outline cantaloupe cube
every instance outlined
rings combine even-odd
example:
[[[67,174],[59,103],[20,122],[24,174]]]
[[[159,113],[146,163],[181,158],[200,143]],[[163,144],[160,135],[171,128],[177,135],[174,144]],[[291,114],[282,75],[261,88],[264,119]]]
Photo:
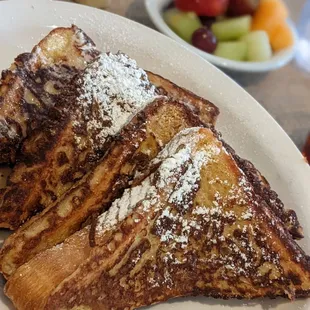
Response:
[[[294,39],[293,34],[290,28],[286,22],[282,22],[282,23],[277,25],[272,31],[270,35],[270,42],[272,47],[274,51],[278,51],[282,49],[288,48],[294,44]]]
[[[275,27],[283,22],[287,18],[288,14],[288,10],[286,6],[282,0],[261,0],[258,8],[253,17],[252,26],[252,30],[264,30],[270,35]]]

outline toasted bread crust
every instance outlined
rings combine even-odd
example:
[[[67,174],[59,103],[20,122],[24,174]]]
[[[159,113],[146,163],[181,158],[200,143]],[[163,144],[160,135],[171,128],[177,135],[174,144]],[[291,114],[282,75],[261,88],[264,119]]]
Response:
[[[272,298],[279,296],[297,297],[308,296],[310,281],[310,259],[304,252],[293,240],[280,218],[275,215],[270,207],[254,190],[254,187],[249,181],[244,189],[251,198],[247,200],[251,209],[262,224],[256,228],[255,237],[265,239],[257,245],[263,249],[266,242],[264,235],[270,235],[275,236],[278,245],[282,247],[281,254],[284,260],[289,262],[284,268],[286,277],[284,282],[278,282],[277,287],[265,286],[267,282],[261,282],[252,290],[242,289],[242,285],[236,290],[235,285],[236,278],[231,282],[232,289],[221,290],[215,283],[211,288],[205,289],[195,286],[197,279],[197,271],[195,271],[194,281],[188,286],[177,284],[172,291],[159,289],[154,295],[147,293],[148,298],[144,300],[137,296],[134,301],[126,299],[123,304],[115,303],[115,299],[108,301],[108,305],[102,304],[109,294],[103,299],[89,292],[78,292],[74,290],[83,283],[83,279],[100,269],[99,265],[110,259],[110,255],[114,255],[116,266],[120,263],[124,254],[128,249],[127,242],[134,243],[133,239],[151,223],[150,216],[146,216],[144,221],[140,222],[130,230],[126,225],[134,221],[127,220],[117,226],[116,231],[108,231],[103,235],[98,234],[94,229],[87,227],[69,237],[63,244],[40,253],[31,260],[19,268],[9,279],[6,289],[6,293],[21,310],[30,307],[37,310],[36,304],[43,308],[51,291],[55,289],[55,294],[50,299],[47,309],[57,309],[63,307],[68,310],[74,307],[70,301],[75,300],[73,296],[79,296],[76,306],[80,304],[86,305],[92,309],[123,309],[135,302],[132,308],[158,302],[172,297],[192,295],[204,295],[219,298],[245,298],[250,299],[265,296]],[[229,169],[222,168],[213,172],[210,167],[212,178],[202,182],[200,190],[202,197],[206,197],[212,193],[224,191],[223,184],[228,184],[229,176],[243,176],[238,164],[234,159],[233,150],[218,139],[218,135],[214,130],[202,129],[206,138],[202,143],[221,145],[225,146],[226,152],[224,157]],[[113,287],[114,294],[119,294],[127,296],[122,289],[117,288],[105,278],[100,277],[93,281],[101,287],[91,292],[100,292],[105,291],[105,287]],[[159,167],[156,162],[153,167],[148,165],[143,169],[144,173],[132,183],[133,187],[137,186]],[[129,261],[135,261],[135,257],[130,258],[120,275],[116,274],[120,278],[128,272],[132,265]],[[25,299],[20,292],[29,291],[29,286],[33,283],[42,283],[38,288],[34,288]],[[111,252],[107,247],[112,242],[116,248],[115,252]],[[218,233],[226,226],[231,224],[228,220],[221,228],[217,227]],[[182,264],[182,270],[189,272],[187,264]],[[206,234],[200,231],[197,236],[199,240]],[[270,255],[275,259],[278,250],[274,250]],[[140,250],[144,247],[135,245],[133,251]],[[40,282],[42,278],[50,278],[48,283]],[[202,204],[200,196],[195,194],[196,200]],[[247,221],[241,220],[238,225],[244,225]],[[127,239],[116,237],[120,235],[126,236]],[[93,240],[91,245],[87,235]],[[65,282],[56,289],[61,281]],[[236,205],[245,203],[241,200]],[[123,248],[118,252],[117,246]],[[133,297],[135,293],[127,293]],[[289,286],[295,285],[294,290]],[[134,214],[131,218],[138,218]],[[249,242],[248,238],[244,239],[242,240]],[[302,290],[299,283],[303,283]],[[195,140],[189,137],[188,141]],[[157,293],[164,294],[158,297]],[[233,262],[238,262],[240,258],[235,260]],[[163,291],[168,291],[166,296]],[[299,271],[296,275],[296,267]],[[263,277],[260,281],[266,281]],[[211,270],[216,267],[212,265]],[[207,196],[204,194],[210,191]],[[236,230],[241,231],[242,227]],[[160,232],[159,237],[164,233]],[[176,275],[179,270],[175,270]],[[224,204],[225,208],[229,208]],[[144,238],[145,234],[140,239]]]
[[[32,86],[35,81],[31,84],[31,76],[40,70],[59,65],[69,66],[77,70],[83,69],[87,63],[93,59],[98,53],[92,40],[79,29],[75,25],[70,28],[56,28],[37,45],[34,48],[31,53],[25,53],[18,56],[9,70],[3,72],[0,87],[0,163],[14,163],[16,158],[16,153],[23,139],[29,135],[31,131],[39,126],[51,107],[54,103],[46,100],[38,102],[38,96]]]
[[[107,154],[94,170],[87,175],[65,194],[61,200],[47,208],[41,213],[31,219],[7,239],[1,250],[1,269],[5,276],[9,276],[21,265],[26,262],[36,254],[62,241],[80,228],[82,223],[92,214],[108,207],[111,202],[117,196],[118,192],[129,186],[128,182],[132,179],[134,173],[148,163],[152,156],[156,156],[159,150],[181,129],[204,124],[185,105],[162,98],[157,100],[136,116],[122,131],[113,143]],[[155,148],[151,149],[149,154],[141,153],[139,148],[150,143],[155,144]]]
[[[44,125],[43,111],[39,113],[36,109],[33,113],[38,119],[32,121],[34,128],[43,122],[43,126],[49,130],[39,128],[38,133],[32,132],[30,139],[25,141],[19,160],[22,163],[16,166],[9,182],[10,186],[2,197],[2,209],[3,214],[0,218],[0,227],[15,229],[31,216],[49,205],[64,193],[94,165],[98,159],[104,154],[104,150],[95,153],[91,150],[80,157],[87,156],[87,160],[82,162],[69,153],[64,155],[68,158],[67,169],[58,181],[61,186],[56,186],[45,180],[53,179],[56,185],[55,175],[47,171],[57,171],[57,167],[49,170],[50,162],[46,159],[55,160],[58,152],[57,142],[54,138],[49,142],[44,144],[44,140],[49,140],[51,136],[50,132],[53,126],[59,131],[54,137],[60,136],[62,131],[74,139],[74,135],[69,124],[65,126],[48,120]],[[64,28],[55,29],[43,40],[38,45],[41,49],[40,60],[32,62],[33,54],[22,54],[15,60],[18,67],[30,66],[29,72],[37,72],[35,76],[29,80],[44,79],[48,74],[47,65],[59,62],[72,65],[66,68],[73,70],[71,75],[74,80],[75,73],[74,68],[83,68],[84,58],[74,57],[67,60],[66,51],[61,49],[54,55],[48,55],[48,48],[52,43],[54,36],[63,35],[69,43],[73,36],[72,32],[82,32],[78,28],[74,27],[70,29]],[[184,103],[207,124],[214,124],[219,112],[218,108],[211,103],[178,86],[156,74],[148,71],[148,76],[151,82],[156,85],[159,92]],[[264,196],[264,198],[274,211],[287,225],[295,238],[302,238],[302,229],[299,223],[295,212],[284,210],[283,203],[276,197],[276,193],[271,190],[269,185],[253,165],[235,155],[240,167],[245,171],[252,182],[257,193]],[[14,138],[11,142],[13,149],[5,144],[0,144],[7,157],[15,157],[15,147],[20,143]],[[24,188],[24,181],[33,175],[42,176],[37,182],[36,190]],[[97,54],[93,43],[89,37],[83,33],[84,41],[92,47],[93,57]],[[33,91],[35,87],[28,82],[28,88],[37,95],[38,91]],[[21,71],[20,80],[25,82],[25,72]],[[15,204],[10,197],[17,194],[18,199]],[[58,110],[62,110],[65,103],[61,101]],[[24,130],[16,123],[20,133]],[[40,145],[32,142],[37,140],[41,141]],[[53,109],[47,116],[50,120]],[[45,160],[45,169],[40,165]],[[7,76],[13,75],[9,71]],[[68,80],[65,84],[71,84]],[[22,209],[17,205],[23,205]],[[77,49],[78,54],[82,51]],[[35,53],[36,47],[32,52]],[[40,101],[44,103],[46,100]]]
[[[280,218],[287,228],[294,239],[300,239],[304,237],[302,228],[300,224],[295,211],[293,210],[285,209],[283,202],[280,199],[275,191],[273,191],[270,185],[266,179],[257,169],[251,162],[240,157],[236,153],[227,143],[222,140],[223,143],[233,157],[236,162],[246,175],[248,179],[251,183],[254,189],[255,193],[263,199],[276,216]],[[220,135],[217,136],[220,138]]]
[[[90,255],[77,270],[63,281],[50,296],[44,309],[75,309],[80,306],[89,309],[133,309],[163,301],[174,297],[203,295],[219,298],[245,298],[250,299],[264,296],[272,298],[279,296],[293,297],[309,294],[310,276],[309,259],[298,247],[281,222],[261,199],[255,195],[254,190],[230,155],[223,151],[210,156],[211,161],[201,173],[200,187],[192,198],[194,202],[187,207],[167,202],[171,193],[159,188],[156,196],[159,200],[148,209],[145,201],[153,201],[151,197],[135,204],[132,212],[114,227],[96,231],[97,246],[91,250]],[[215,148],[222,146],[210,130],[200,129],[199,145],[196,152],[211,144]],[[228,193],[219,182],[209,184],[213,180],[233,182],[240,179],[244,180],[239,185],[237,199],[231,200],[223,194]],[[184,239],[177,240],[184,232],[177,224],[178,214],[182,220],[193,221],[200,224],[190,226],[188,236],[190,242],[181,247]],[[213,196],[217,192],[222,196],[221,213],[216,213],[217,205],[209,206],[207,195]],[[172,193],[181,186],[180,178],[171,178],[165,188],[172,188]],[[212,209],[214,217],[200,216],[201,208]],[[176,234],[176,238],[168,239],[162,238],[167,231]],[[12,298],[11,280],[9,280],[6,292]],[[230,258],[235,268],[226,268],[225,262]],[[229,173],[217,168],[217,167],[230,166]],[[119,208],[124,207],[125,198],[119,199]],[[151,180],[151,185],[158,180],[156,172]],[[208,224],[211,219],[219,221],[216,225]],[[228,249],[238,247],[235,254]],[[189,136],[188,140],[193,142],[195,135]],[[20,299],[15,292],[15,301]],[[225,245],[227,251],[221,252]],[[200,210],[197,214],[192,210]],[[247,214],[246,219],[241,214]],[[225,201],[231,203],[226,206]],[[178,263],[173,262],[177,258]]]
[[[189,91],[179,86],[157,74],[147,71],[148,76],[151,83],[154,84],[161,93],[162,94],[173,98],[186,104],[188,104],[189,108],[194,112],[192,113],[199,115],[201,119],[205,124],[214,125],[219,114],[219,109],[211,102],[205,99],[200,97]]]
[[[28,72],[21,71],[22,80],[27,82],[27,87],[43,105],[47,102],[53,102],[51,109],[43,109],[39,113],[36,108],[33,114],[38,115],[36,119],[32,118],[32,124],[37,123],[41,124],[38,129],[33,129],[29,136],[24,142],[18,159],[20,163],[15,166],[8,182],[8,186],[5,192],[0,198],[0,227],[7,228],[14,230],[35,214],[43,210],[54,202],[67,191],[93,167],[109,148],[113,139],[109,139],[103,146],[98,143],[91,144],[90,140],[96,140],[97,132],[88,132],[86,129],[88,121],[78,114],[76,104],[77,96],[76,81],[79,77],[80,71],[75,67],[60,65],[56,67],[40,68],[33,73],[34,69]],[[167,97],[183,102],[190,108],[193,114],[197,115],[206,123],[214,124],[219,111],[213,104],[175,85],[171,82],[148,71],[149,78],[156,83],[158,95],[164,92]],[[52,82],[65,86],[57,90],[56,95],[51,95],[46,89],[45,85]],[[32,53],[19,57],[19,62],[32,63],[25,58],[32,58]],[[82,150],[77,147],[76,139],[85,140],[85,145]],[[77,133],[72,123],[81,123],[82,129]],[[58,32],[49,35],[46,40],[53,38]],[[45,54],[40,57],[46,59]],[[80,64],[74,64],[79,68]],[[59,29],[60,33],[65,30]],[[37,79],[41,81],[38,85]]]
[[[83,33],[84,40],[94,52],[89,54],[89,59],[67,57],[68,51],[66,46],[58,46],[55,53],[49,54],[48,47],[52,43],[43,40],[37,48],[41,49],[37,62],[32,62],[32,54],[21,54],[15,61],[16,69],[27,67],[27,70],[8,71],[2,75],[7,84],[12,86],[2,88],[3,92],[11,91],[15,97],[24,100],[25,92],[30,90],[32,100],[37,101],[35,105],[28,104],[15,120],[6,121],[20,136],[15,140],[3,131],[4,141],[12,147],[1,149],[4,144],[0,144],[0,160],[15,162],[16,147],[27,136],[18,158],[19,162],[9,180],[8,187],[2,195],[0,205],[0,226],[14,229],[31,217],[17,232],[7,239],[1,252],[1,270],[7,278],[11,276],[5,290],[19,309],[68,309],[85,306],[91,309],[131,309],[179,296],[202,295],[225,298],[246,298],[286,296],[291,298],[309,295],[310,259],[292,239],[303,237],[302,230],[294,210],[285,210],[283,204],[266,180],[252,163],[239,157],[221,138],[212,127],[220,111],[213,104],[153,73],[148,72],[148,78],[156,87],[157,94],[165,95],[136,115],[131,122],[99,148],[87,147],[81,151],[75,143],[77,132],[73,125],[77,120],[70,106],[75,97],[75,81],[88,60],[97,55],[93,42]],[[259,280],[261,286],[251,282],[254,287],[247,291],[239,279],[230,280],[231,287],[222,288],[218,283],[224,279],[210,280],[212,285],[197,283],[202,268],[210,268],[201,263],[195,273],[191,268],[196,266],[197,255],[190,264],[183,266],[188,275],[184,279],[177,267],[174,271],[177,284],[172,290],[169,286],[164,294],[159,288],[149,293],[149,287],[132,301],[137,291],[128,284],[124,294],[124,300],[104,299],[98,292],[115,288],[116,294],[123,294],[123,288],[118,287],[118,277],[124,276],[133,265],[124,258],[131,250],[145,253],[153,247],[142,231],[147,230],[161,240],[161,233],[154,231],[150,218],[158,216],[158,209],[146,216],[140,209],[139,225],[131,225],[137,218],[130,216],[121,226],[102,237],[97,235],[96,222],[77,232],[82,227],[104,210],[110,207],[113,200],[121,195],[125,188],[134,188],[158,170],[159,165],[149,166],[150,160],[157,156],[161,149],[182,129],[195,126],[208,127],[201,130],[204,142],[198,148],[209,143],[216,147],[222,146],[227,150],[223,172],[231,176],[244,176],[249,189],[241,188],[245,195],[250,192],[249,209],[255,213],[255,220],[260,219],[255,234],[265,230],[277,243],[267,248],[259,237],[253,237],[259,246],[266,251],[272,249],[272,258],[280,250],[284,263],[274,263],[271,273]],[[43,80],[49,76],[51,68],[70,86],[65,89],[65,96],[51,104],[49,96],[43,95],[36,83],[37,79]],[[121,232],[126,233],[115,253],[111,253],[110,241]],[[109,270],[122,262],[124,267],[121,273],[110,277]],[[72,40],[72,34],[66,27],[54,31],[68,34],[67,41]],[[274,269],[283,274],[281,279],[269,279]],[[81,125],[79,135],[90,140],[88,132]],[[197,187],[187,199],[196,200]],[[42,277],[51,280],[36,288]],[[220,177],[221,185],[214,185],[221,192],[225,180]],[[89,276],[91,287],[82,280]],[[131,183],[135,173],[143,174]],[[148,264],[142,271],[141,276],[149,270]],[[162,196],[162,203],[167,205],[167,197]],[[141,243],[136,243],[136,236],[141,236]],[[64,244],[57,247],[53,246],[66,240]],[[68,107],[67,111],[62,114],[61,109]],[[49,40],[53,40],[53,35],[48,35]],[[75,53],[76,44],[71,44]],[[0,117],[2,99],[0,95]],[[272,280],[271,286],[265,280]],[[205,188],[204,192],[209,193],[209,188]],[[144,281],[142,276],[137,281]],[[211,269],[218,268],[212,264]],[[193,246],[200,243],[196,240]],[[176,212],[180,212],[176,204]]]

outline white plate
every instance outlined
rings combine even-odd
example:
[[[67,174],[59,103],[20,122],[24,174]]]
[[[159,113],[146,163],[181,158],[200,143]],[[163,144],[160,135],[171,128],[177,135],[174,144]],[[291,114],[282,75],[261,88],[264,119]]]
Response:
[[[236,71],[249,72],[264,72],[274,70],[279,68],[285,65],[293,59],[295,52],[297,40],[297,32],[293,24],[289,19],[288,23],[294,35],[294,39],[295,43],[294,46],[280,51],[274,54],[270,60],[262,62],[243,62],[230,60],[207,53],[193,46],[182,39],[173,31],[170,28],[163,19],[162,14],[163,9],[172,1],[170,0],[145,0],[146,7],[149,15],[153,22],[159,30],[163,33],[179,42],[185,46],[189,49],[197,53],[204,58],[217,66],[228,69]]]
[[[309,189],[310,179],[310,169],[293,143],[285,133],[266,111],[248,94],[233,81],[209,63],[172,40],[161,34],[124,18],[102,11],[79,5],[45,0],[12,0],[0,2],[0,37],[1,47],[0,68],[7,68],[17,54],[27,51],[52,29],[57,26],[68,26],[72,23],[76,24],[87,32],[103,51],[113,51],[122,50],[137,60],[142,67],[160,74],[206,98],[212,101],[220,108],[221,112],[217,128],[222,132],[224,137],[237,151],[240,155],[253,161],[268,179],[288,207],[296,210],[305,229],[306,238],[300,243],[310,253],[309,239],[310,233],[310,227],[306,221],[309,216],[310,193]],[[250,302],[232,300],[228,301],[217,300],[206,298],[193,298],[185,300],[181,299],[156,306],[152,309],[164,310],[207,309],[217,310],[225,308],[260,310],[269,308],[283,310],[310,309],[310,300],[299,300],[293,303],[283,299],[279,299],[275,301],[266,300]],[[8,309],[4,304],[9,304],[3,296],[0,302],[0,309]],[[0,237],[4,238],[4,232],[0,232]]]

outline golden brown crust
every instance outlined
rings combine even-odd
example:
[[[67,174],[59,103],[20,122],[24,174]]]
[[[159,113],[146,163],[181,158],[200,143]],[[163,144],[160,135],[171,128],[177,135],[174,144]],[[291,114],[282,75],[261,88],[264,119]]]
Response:
[[[0,199],[0,227],[4,227],[12,229],[17,229],[22,223],[52,204],[67,191],[89,171],[97,162],[102,156],[111,144],[112,140],[108,141],[99,152],[89,145],[81,150],[76,143],[76,133],[73,127],[73,121],[71,117],[67,117],[56,121],[49,121],[44,123],[44,128],[37,131],[23,144],[23,161],[17,164],[9,178],[7,186]],[[86,137],[85,133],[78,136]]]
[[[21,224],[35,214],[45,209],[71,188],[72,185],[84,176],[86,172],[90,170],[105,153],[109,149],[112,139],[107,140],[104,145],[90,143],[97,135],[96,131],[90,132],[86,130],[88,121],[78,114],[76,104],[77,98],[76,81],[79,77],[79,72],[73,65],[79,67],[81,65],[71,63],[72,67],[67,65],[37,69],[35,73],[21,71],[22,80],[27,81],[27,86],[41,103],[52,102],[53,108],[44,111],[44,119],[32,118],[32,125],[36,127],[35,122],[42,124],[37,130],[32,129],[30,136],[24,142],[18,158],[19,164],[15,166],[8,182],[8,187],[0,199],[0,227],[16,230]],[[156,84],[158,94],[164,91],[169,98],[183,102],[206,123],[214,124],[219,110],[208,101],[196,96],[190,92],[177,86],[161,77],[149,72],[149,76]],[[44,85],[52,83],[59,85],[56,93],[49,93]],[[32,63],[25,58],[31,58],[31,54],[19,58],[19,62]],[[77,136],[85,142],[81,150],[76,143]],[[72,123],[79,123],[82,129],[77,132]],[[36,108],[32,114],[43,117],[43,110],[39,113]],[[52,32],[46,39],[52,40],[54,33]],[[60,29],[54,34],[62,33],[66,30]],[[69,33],[68,41],[72,40]],[[41,55],[44,60],[47,56]],[[39,79],[40,83],[35,82]]]
[[[309,294],[310,276],[309,259],[298,247],[277,217],[256,197],[252,187],[228,153],[221,151],[209,156],[209,162],[201,172],[200,187],[187,208],[167,201],[182,184],[182,177],[171,178],[165,189],[157,187],[157,195],[136,204],[133,211],[113,228],[97,232],[99,245],[91,251],[90,256],[77,270],[57,287],[48,300],[45,309],[71,309],[82,306],[88,309],[133,309],[179,296],[202,295],[220,298],[248,298],[285,296],[291,298],[298,296]],[[201,128],[199,145],[194,154],[211,144],[215,148],[222,147],[211,131]],[[158,185],[155,172],[150,184]],[[192,161],[188,161],[182,169],[190,169]],[[190,134],[188,140],[194,141],[195,136]],[[226,183],[228,188],[234,189],[232,194],[226,187]],[[147,202],[151,202],[151,206],[147,207]],[[214,198],[218,203],[212,202]],[[120,203],[120,208],[125,206]],[[172,192],[166,189],[171,188]]]
[[[34,310],[43,308],[47,297],[53,289],[79,266],[89,256],[91,249],[88,242],[89,232],[89,226],[76,233],[67,239],[62,246],[55,247],[42,252],[27,263],[18,268],[18,273],[14,273],[7,283],[6,288],[7,292],[13,296],[14,296],[13,301],[17,309],[30,309]],[[40,287],[37,284],[44,281],[44,285]],[[19,297],[15,296],[16,292],[19,292]],[[70,258],[63,261],[62,258]],[[22,296],[28,296],[27,298],[23,298]]]
[[[157,74],[147,71],[150,82],[154,84],[162,94],[170,96],[175,99],[189,105],[189,107],[193,112],[195,114],[199,115],[201,119],[205,124],[214,125],[220,112],[218,108],[211,102],[205,99],[200,97],[189,91],[179,86]]]
[[[304,237],[302,228],[300,224],[295,211],[289,209],[285,209],[283,202],[280,199],[275,191],[273,191],[270,185],[266,179],[257,169],[250,161],[243,159],[239,156],[236,153],[228,144],[222,141],[225,146],[232,155],[237,163],[240,169],[242,169],[251,183],[254,189],[255,193],[263,199],[272,211],[284,224],[294,239],[300,239]]]
[[[250,299],[264,296],[272,298],[279,296],[294,297],[308,296],[310,285],[310,260],[294,241],[280,220],[260,197],[255,194],[254,189],[230,154],[223,150],[218,154],[217,148],[222,148],[222,144],[217,138],[217,134],[207,129],[200,129],[195,154],[204,149],[215,150],[206,162],[206,167],[202,170],[198,188],[192,182],[193,189],[189,191],[190,196],[183,196],[182,204],[167,202],[175,190],[182,187],[182,176],[172,177],[166,174],[170,181],[166,183],[164,189],[173,188],[172,192],[165,193],[162,189],[157,188],[156,204],[149,209],[145,209],[148,201],[154,201],[154,197],[145,198],[141,204],[137,203],[132,212],[113,228],[101,231],[95,228],[95,247],[91,248],[87,239],[90,229],[87,227],[68,238],[65,243],[41,253],[19,268],[9,280],[6,287],[6,294],[11,298],[18,309],[41,309],[54,288],[55,290],[49,299],[46,309],[71,309],[83,305],[92,309],[131,309],[155,303],[179,296],[204,295],[219,298],[245,298]],[[176,145],[175,150],[179,151],[184,145],[184,141],[196,141],[197,131],[188,131],[187,138]],[[152,170],[154,177],[150,179],[152,184],[161,177],[151,166],[145,169],[147,177]],[[179,172],[183,175],[189,168],[192,161],[188,160]],[[145,177],[139,177],[133,183],[135,188],[145,181]],[[124,194],[119,203],[120,208],[126,207],[121,201],[128,203]],[[161,161],[156,160],[153,164],[156,170]],[[163,162],[171,153],[160,157]],[[133,189],[128,192],[132,198],[134,194]],[[42,279],[49,278],[49,282],[45,283]],[[165,235],[174,237],[165,240]],[[113,206],[108,212],[114,213]],[[35,282],[35,288],[29,289]]]
[[[146,162],[153,158],[167,142],[182,129],[195,126],[202,125],[199,119],[183,104],[165,99],[159,99],[148,106],[145,110],[141,112],[124,128],[103,159],[92,172],[87,175],[80,181],[57,202],[48,207],[42,212],[28,221],[5,241],[1,251],[1,269],[5,276],[9,276],[21,265],[26,262],[36,254],[62,241],[80,228],[82,223],[93,213],[108,207],[111,202],[117,196],[118,192],[129,186],[129,182],[137,169],[143,170],[144,166],[143,156],[147,158]],[[148,153],[141,152],[139,148],[146,149],[148,143],[154,144]]]
[[[213,104],[183,89],[155,74],[148,72],[149,80],[155,84],[159,93],[178,101],[160,104],[168,109],[173,107],[182,114],[180,118],[165,127],[166,114],[157,115],[158,102],[141,113],[114,140],[109,140],[105,148],[96,153],[92,148],[81,154],[73,143],[76,132],[72,128],[72,120],[69,113],[65,114],[59,113],[59,109],[65,103],[57,101],[56,108],[43,113],[48,119],[32,120],[35,128],[40,121],[46,130],[31,131],[31,135],[23,146],[21,158],[23,162],[18,165],[9,182],[9,187],[4,197],[0,226],[4,227],[15,228],[30,216],[48,206],[46,210],[26,223],[17,233],[8,239],[2,252],[2,269],[6,276],[12,274],[16,268],[26,262],[37,253],[44,251],[19,270],[25,271],[46,254],[44,250],[62,241],[80,228],[82,223],[90,216],[109,206],[110,202],[124,189],[128,187],[135,170],[143,171],[149,162],[170,139],[183,128],[214,124],[219,112]],[[249,162],[238,157],[232,149],[223,142],[235,161],[229,165],[230,173],[238,173],[237,166],[244,172],[260,205],[257,211],[269,214],[263,221],[273,218],[279,228],[283,222],[295,239],[303,236],[295,212],[284,210],[283,204],[257,169]],[[264,295],[274,296],[290,294],[295,295],[288,283],[293,283],[296,296],[308,295],[308,289],[298,287],[299,276],[287,273],[288,280],[281,284],[288,290],[268,288],[257,293],[253,292],[246,294],[241,288],[238,292],[213,288],[202,289],[195,287],[189,293],[185,290],[168,295],[165,298],[181,295],[203,294],[208,296],[229,298],[236,297],[254,298]],[[51,291],[63,280],[84,263],[91,249],[97,242],[95,232],[92,228],[89,236],[91,244],[85,244],[74,235],[67,240],[81,241],[82,248],[76,252],[75,264],[61,273],[55,272],[55,280],[47,290]],[[286,244],[289,255],[298,255],[294,262],[308,274],[309,268],[309,259],[304,253],[290,238],[286,240],[288,235],[285,229],[282,235],[276,228],[273,232],[282,243]],[[93,309],[106,306],[94,300],[92,293],[87,288],[83,297]],[[7,293],[16,301],[16,287],[16,277],[16,273],[7,286]],[[53,309],[58,309],[58,294],[48,305]],[[153,115],[157,116],[154,127],[149,124],[145,133],[145,125]],[[17,65],[28,61],[27,55],[23,55],[16,60]],[[39,294],[39,298],[46,298],[46,292],[37,291],[32,287],[33,292]],[[42,78],[46,75],[43,68],[36,76],[31,79]],[[96,166],[95,171],[82,178],[92,166]],[[167,130],[172,130],[173,134],[158,131],[160,126]],[[107,151],[105,158],[97,167],[96,162]],[[94,179],[99,183],[92,189],[90,184]],[[67,194],[58,202],[54,203],[63,193]],[[75,283],[69,290],[69,296],[75,289]],[[27,304],[26,309],[33,308],[35,304]],[[63,66],[61,70],[70,70],[71,67]],[[13,158],[11,150],[5,156]],[[162,297],[154,297],[156,303]],[[66,151],[62,150],[62,145],[66,145]],[[28,273],[29,281],[34,280]],[[75,71],[70,76],[74,79]],[[156,166],[149,173],[155,172]],[[61,61],[69,61],[64,57]],[[132,139],[133,132],[137,136]],[[261,227],[269,231],[269,227]],[[26,301],[22,297],[20,303]],[[147,153],[141,152],[145,148]],[[74,183],[74,188],[69,190]],[[80,254],[84,251],[85,256]],[[117,173],[118,168],[121,172]]]
[[[25,141],[19,159],[20,164],[16,166],[9,182],[9,187],[1,199],[2,216],[0,216],[0,227],[15,229],[22,223],[34,214],[43,209],[54,201],[71,187],[73,183],[82,177],[96,162],[104,153],[104,150],[87,150],[81,153],[75,148],[68,149],[67,153],[59,150],[59,144],[54,137],[71,135],[71,144],[68,140],[68,146],[73,144],[74,135],[70,124],[66,124],[48,121],[43,128],[31,133],[31,138]],[[61,73],[56,75],[64,78],[63,83],[71,85],[70,78],[74,79],[74,68],[83,68],[84,57],[78,57],[81,50],[75,49],[73,32],[80,32],[83,36],[86,43],[92,47],[91,51],[96,55],[94,45],[90,38],[75,26],[71,28],[58,28],[54,30],[44,39],[38,45],[41,49],[38,60],[32,62],[33,54],[23,54],[17,57],[15,64],[19,68],[29,67],[27,75],[24,70],[13,76],[12,71],[8,71],[2,75],[8,81],[4,84],[13,84],[7,89],[15,94],[21,93],[22,87],[17,84],[27,80],[27,84],[32,93],[37,94],[43,104],[48,101],[42,94],[42,89],[30,84],[38,78],[46,82],[54,79],[46,66],[55,63],[65,63],[71,66],[61,68]],[[263,197],[274,211],[285,223],[295,238],[302,238],[302,229],[299,223],[295,212],[291,210],[285,210],[282,202],[272,190],[266,181],[252,164],[240,158],[236,154],[235,158],[252,182],[257,193]],[[208,124],[214,124],[219,112],[218,108],[211,103],[151,72],[148,72],[149,79],[157,86],[159,92],[187,104],[192,111],[200,116],[201,120]],[[7,139],[5,143],[0,143],[0,148],[3,148],[2,153],[6,158],[15,158],[15,151],[19,138]],[[43,122],[42,116],[47,112],[39,112],[35,106],[31,113],[31,124],[34,128]],[[29,133],[29,129],[22,128],[18,122],[14,122],[16,130],[23,136]],[[62,110],[67,100],[59,100],[56,95],[55,100],[58,110]],[[58,161],[64,163],[60,170],[57,166],[50,169],[51,161]],[[60,45],[54,42],[59,35],[65,38],[66,44]],[[30,187],[24,187],[24,183],[33,178],[34,175],[36,182],[31,184],[35,190]],[[76,57],[67,58],[68,45],[74,48],[69,52],[74,55],[78,53]],[[57,46],[57,52],[51,55],[48,46]],[[51,110],[46,116],[53,119],[56,111]],[[57,131],[51,138],[51,131]],[[27,113],[20,116],[28,116],[30,109]],[[28,76],[33,72],[37,73],[33,76]],[[11,199],[14,195],[20,199]],[[15,110],[13,115],[19,115]],[[87,160],[80,160],[87,156]],[[65,79],[69,75],[69,81]],[[41,165],[45,161],[44,167]]]
[[[0,155],[0,163],[7,163],[14,162],[15,160],[16,147],[19,143],[20,138],[25,132],[25,128],[24,124],[26,121],[27,115],[22,113],[20,105],[16,104],[16,102],[21,102],[23,95],[22,81],[19,77],[15,76],[9,71],[2,72],[2,77],[0,85]]]
[[[3,71],[0,87],[0,163],[14,163],[17,150],[22,140],[29,135],[29,132],[40,125],[44,117],[54,102],[41,97],[32,86],[35,85],[40,73],[37,71],[43,71],[50,67],[64,65],[77,70],[83,69],[86,63],[92,60],[98,53],[94,44],[88,36],[75,26],[69,28],[57,28],[52,31],[33,49],[31,53],[25,53],[18,56],[9,70]]]
[[[298,239],[303,238],[303,231],[296,214],[293,210],[286,210],[283,203],[275,192],[271,188],[268,182],[256,168],[252,163],[238,156],[232,148],[225,144],[230,151],[239,166],[247,176],[252,184],[257,195],[262,197],[273,211],[283,222],[289,230],[293,237],[293,238]],[[211,103],[193,94],[191,94],[196,100],[195,102],[196,112],[206,124],[213,124],[219,113],[219,109]],[[188,92],[168,81],[159,76],[149,72],[149,78],[152,83],[159,86],[159,88],[163,88],[163,93],[165,93],[165,87],[169,87],[172,94],[178,94],[178,100],[183,100],[186,102],[191,102],[191,98],[188,98]],[[160,79],[162,83],[159,83]]]

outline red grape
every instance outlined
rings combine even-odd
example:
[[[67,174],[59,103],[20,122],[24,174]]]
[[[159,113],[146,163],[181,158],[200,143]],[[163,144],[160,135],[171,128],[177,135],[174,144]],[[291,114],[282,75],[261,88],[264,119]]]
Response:
[[[216,38],[210,29],[206,28],[207,27],[203,27],[198,29],[194,32],[194,33],[192,37],[192,44],[196,47],[204,51],[209,53],[213,53],[217,46],[217,42]]]

